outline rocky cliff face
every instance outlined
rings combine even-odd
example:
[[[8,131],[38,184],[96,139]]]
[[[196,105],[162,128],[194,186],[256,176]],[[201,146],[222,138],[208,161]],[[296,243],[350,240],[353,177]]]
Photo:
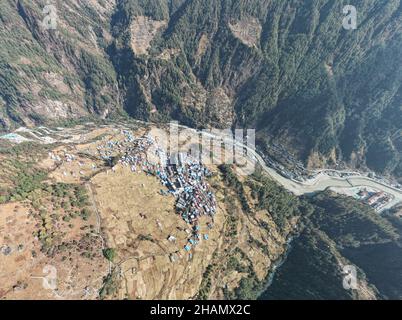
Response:
[[[1,124],[7,128],[14,122],[33,122],[48,118],[66,118],[95,113],[103,117],[124,110],[133,117],[157,121],[166,121],[173,118],[189,125],[222,127],[239,126],[256,127],[261,145],[275,139],[294,151],[299,157],[314,166],[340,160],[367,166],[378,171],[402,175],[401,148],[402,40],[402,13],[400,0],[353,1],[358,13],[358,29],[346,31],[342,26],[344,1],[317,0],[309,2],[269,0],[236,1],[232,0],[181,0],[55,1],[60,22],[56,31],[41,30],[37,21],[43,20],[44,1],[8,1],[1,4],[2,73],[1,78]]]

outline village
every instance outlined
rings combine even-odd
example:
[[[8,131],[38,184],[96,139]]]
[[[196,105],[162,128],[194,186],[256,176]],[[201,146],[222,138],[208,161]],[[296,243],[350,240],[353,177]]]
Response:
[[[275,254],[281,254],[279,241],[277,248],[270,241],[275,227],[264,212],[257,212],[259,219],[265,220],[264,228],[255,227],[248,219],[239,220],[233,233],[231,225],[224,222],[235,213],[224,205],[225,195],[222,191],[217,167],[191,155],[190,149],[196,141],[196,137],[178,139],[178,143],[171,146],[171,140],[162,129],[146,126],[133,129],[126,126],[98,126],[89,130],[85,127],[76,127],[64,130],[57,130],[58,135],[63,134],[59,144],[49,146],[40,162],[39,167],[49,170],[49,179],[56,183],[85,185],[92,216],[93,231],[105,246],[116,252],[112,264],[116,269],[119,297],[151,298],[161,294],[165,297],[193,297],[198,291],[201,280],[208,276],[205,272],[216,254],[232,248],[239,237],[233,234],[247,234],[252,229],[253,237],[265,245],[276,248]],[[348,195],[371,206],[380,213],[386,204],[393,201],[393,195],[381,189],[360,184],[355,187],[343,183],[334,187],[336,192]],[[251,259],[260,277],[264,277],[269,261],[266,255],[255,242],[250,242],[246,236],[240,249]],[[242,274],[230,271],[225,276],[231,288],[235,288]],[[9,248],[4,246],[0,252],[8,254]],[[248,228],[241,228],[242,223],[248,223]],[[243,261],[240,252],[236,259]],[[264,237],[258,238],[263,231]],[[34,276],[40,275],[40,269]],[[240,209],[235,214],[242,214]]]
[[[205,230],[211,230],[214,225],[214,217],[216,213],[216,199],[206,179],[211,176],[211,172],[201,163],[185,152],[179,152],[167,153],[150,134],[146,134],[136,138],[131,131],[123,129],[119,132],[122,139],[104,140],[96,147],[96,151],[88,149],[83,153],[91,157],[100,158],[106,166],[106,174],[114,174],[118,165],[129,168],[133,174],[142,172],[157,178],[163,187],[159,192],[162,196],[173,196],[175,200],[175,211],[190,227],[185,230],[188,236],[187,241],[183,246],[183,250],[189,253],[189,259],[193,256],[191,252],[202,240],[206,241],[210,239],[208,233],[200,234],[200,217],[205,216],[209,218]],[[77,162],[80,167],[84,167],[78,156],[64,150],[62,155],[49,153],[50,158],[57,162]],[[96,163],[92,163],[88,165],[92,171],[100,169]],[[63,176],[72,175],[76,177],[76,173],[64,171]],[[168,241],[173,242],[177,240],[174,235],[169,235]],[[84,176],[85,172],[81,170],[78,175]]]
[[[167,154],[150,135],[144,135],[140,137],[134,137],[126,127],[120,126],[119,130],[123,138],[119,140],[104,141],[104,145],[98,146],[97,152],[87,151],[89,155],[103,159],[114,172],[112,164],[116,161],[131,168],[131,172],[136,172],[137,168],[150,174],[157,176],[168,190],[160,192],[174,195],[177,199],[176,209],[180,215],[182,210],[184,201],[188,201],[191,207],[190,198],[185,198],[191,188],[182,180],[183,170],[195,163],[187,153],[178,153]],[[288,179],[287,183],[296,182],[303,190],[303,187],[313,185],[319,181],[324,180],[329,184],[334,180],[334,190],[337,190],[338,178],[347,181],[365,179],[363,187],[378,185],[377,190],[381,190],[385,193],[379,195],[368,201],[367,197],[358,196],[352,192],[351,196],[371,206],[378,212],[386,210],[398,203],[400,199],[401,184],[371,172],[362,172],[347,170],[339,164],[339,169],[325,169],[309,170],[282,146],[273,142],[268,147],[273,158],[259,149],[263,161],[284,178]],[[61,128],[57,128],[56,131],[41,127],[41,132],[23,128],[18,129],[15,133],[8,134],[0,138],[19,143],[39,136],[42,143],[48,143],[58,137],[63,137],[62,141],[71,142],[69,133],[65,134]],[[63,159],[56,155],[52,155],[52,159],[57,161],[64,160],[68,162],[76,160],[76,156],[66,151]],[[83,169],[78,172],[72,173],[73,177],[86,175]],[[57,136],[50,137],[43,136],[44,132],[50,132]],[[191,215],[184,213],[183,218],[191,222]],[[98,170],[96,164],[92,164],[90,170],[94,171]],[[213,202],[209,203],[211,207],[209,215],[213,212]],[[373,190],[370,195],[378,195]],[[64,176],[68,176],[68,172],[63,172]],[[83,163],[79,162],[79,166],[83,167]],[[342,189],[342,193],[350,194]],[[151,158],[148,150],[151,150]],[[352,187],[358,186],[352,183]]]

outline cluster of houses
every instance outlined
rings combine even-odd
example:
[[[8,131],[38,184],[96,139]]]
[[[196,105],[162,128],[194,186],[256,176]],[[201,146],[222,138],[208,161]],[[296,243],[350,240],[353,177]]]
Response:
[[[142,170],[148,173],[154,171],[158,164],[152,163],[147,160],[147,152],[151,146],[155,144],[155,142],[153,138],[149,136],[145,136],[140,138],[134,139],[131,138],[131,135],[126,136],[126,141],[130,144],[123,155],[119,161],[122,165],[131,167],[131,171],[135,172],[137,171],[137,167],[141,166],[141,170]]]
[[[391,199],[389,195],[383,192],[370,192],[366,189],[362,189],[358,194],[359,198],[364,202],[376,210],[381,210]]]
[[[210,189],[206,178],[211,175],[207,168],[184,153],[179,153],[174,155],[168,156],[168,160],[166,166],[156,171],[156,174],[160,179],[163,185],[167,187],[170,193],[176,197],[176,212],[182,217],[184,221],[192,227],[189,233],[188,243],[184,247],[185,251],[189,251],[194,247],[202,240],[208,240],[209,236],[207,233],[201,234],[199,220],[201,216],[208,216],[211,221],[207,226],[209,230],[213,227],[213,223],[216,212],[216,200],[214,195]]]
[[[114,140],[107,141],[104,145],[97,146],[98,155],[105,161],[111,164],[113,157],[118,155],[122,155],[119,160],[119,163],[125,166],[130,166],[132,171],[136,173],[137,167],[141,167],[145,172],[150,165],[146,159],[146,153],[149,147],[154,144],[153,138],[149,136],[139,138],[135,138],[133,134],[126,130],[121,131],[125,137],[124,141]]]
[[[74,162],[77,160],[77,156],[73,154],[67,153],[67,151],[63,150],[61,154],[56,154],[52,152],[48,152],[49,158],[58,163],[66,162],[69,163]],[[76,175],[73,171],[69,172],[64,170],[63,175],[65,176],[69,176],[67,175],[71,174],[71,176],[76,177]],[[80,167],[83,167],[84,165],[85,164],[80,161],[78,163]],[[92,169],[94,170],[96,169],[96,165],[92,163]],[[85,175],[84,171],[80,170],[79,173],[81,175]]]
[[[209,170],[197,160],[184,153],[167,154],[156,142],[151,136],[147,135],[136,139],[129,131],[122,131],[125,137],[124,142],[120,141],[108,141],[103,145],[97,147],[98,152],[102,159],[108,162],[117,154],[121,155],[119,161],[121,165],[130,167],[132,172],[143,171],[158,177],[167,190],[160,190],[161,195],[173,195],[176,199],[175,209],[185,222],[191,226],[191,230],[188,234],[188,241],[184,248],[185,251],[190,251],[192,247],[196,246],[201,240],[208,240],[209,236],[207,233],[201,234],[199,220],[201,216],[206,216],[210,218],[210,222],[207,225],[207,229],[211,229],[213,226],[214,217],[216,213],[216,199],[209,186],[207,179],[211,174]],[[159,162],[151,162],[148,158],[151,148]],[[168,237],[171,241],[172,236]]]

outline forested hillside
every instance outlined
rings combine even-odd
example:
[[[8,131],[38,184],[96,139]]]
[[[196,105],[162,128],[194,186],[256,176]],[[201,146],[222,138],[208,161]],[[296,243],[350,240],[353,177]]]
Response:
[[[402,297],[401,275],[402,261],[401,256],[402,250],[400,229],[393,224],[400,225],[400,219],[394,221],[386,216],[380,216],[370,208],[350,198],[325,192],[306,200],[313,206],[314,212],[308,216],[303,230],[299,238],[294,240],[293,246],[285,263],[279,270],[271,286],[261,295],[261,299],[334,299],[338,300],[361,299],[398,299]],[[345,290],[343,286],[344,273],[343,267],[349,265],[356,267],[357,275],[357,290]]]
[[[55,14],[56,29],[46,29],[46,15],[43,11],[48,1],[34,0],[1,0],[0,5],[0,129],[6,129],[19,124],[33,125],[44,122],[49,119],[53,121],[76,118],[93,114],[103,117],[118,110],[120,105],[115,71],[105,51],[111,38],[109,31],[109,22],[114,6],[114,1],[93,1],[81,0],[53,1],[57,9],[49,9],[49,14]]]
[[[61,21],[56,32],[39,31],[34,18],[39,18],[44,1],[7,0],[2,2],[1,18],[0,105],[2,127],[8,127],[18,122],[41,122],[43,117],[72,117],[83,114],[111,115],[124,110],[132,117],[156,121],[175,119],[192,126],[239,127],[257,128],[260,145],[276,140],[294,152],[311,167],[324,166],[344,159],[354,166],[368,165],[373,170],[402,176],[402,104],[402,4],[400,0],[317,0],[311,1],[289,0],[179,0],[55,1]],[[343,8],[347,3],[356,6],[358,14],[358,29],[346,31],[342,26]],[[46,80],[49,72],[58,80],[54,82]],[[50,114],[53,109],[59,112]]]

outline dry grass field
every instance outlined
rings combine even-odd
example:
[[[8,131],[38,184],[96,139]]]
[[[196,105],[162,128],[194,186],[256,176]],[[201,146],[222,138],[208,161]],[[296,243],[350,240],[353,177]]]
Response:
[[[228,292],[236,289],[242,279],[254,274],[258,281],[263,281],[271,265],[283,252],[286,240],[279,232],[269,213],[265,211],[256,211],[252,214],[245,212],[235,191],[225,185],[218,168],[220,152],[223,158],[228,156],[224,149],[218,151],[213,145],[203,150],[203,156],[213,156],[215,161],[209,161],[206,165],[213,175],[207,180],[217,200],[217,211],[213,220],[208,216],[201,216],[199,222],[201,241],[188,252],[184,248],[193,229],[175,210],[175,197],[169,194],[158,178],[145,172],[138,166],[135,173],[129,166],[118,164],[111,168],[98,156],[97,149],[111,141],[124,141],[125,137],[120,129],[113,127],[90,128],[87,132],[82,126],[63,133],[66,141],[51,147],[39,157],[34,167],[47,173],[38,190],[33,190],[24,201],[0,205],[0,247],[5,254],[0,253],[0,299],[100,299],[163,299],[224,298]],[[189,133],[180,135],[175,151],[186,152],[199,142],[198,137]],[[164,130],[153,127],[148,132],[158,145],[166,149],[169,139]],[[54,267],[57,272],[57,286],[52,290],[43,285]],[[153,145],[146,153],[147,161],[157,162],[156,149]],[[83,220],[79,197],[84,197],[84,207],[90,214]],[[114,255],[110,262],[103,256],[105,248],[113,251]],[[247,201],[252,208],[256,204],[245,187]],[[143,128],[133,133],[137,137],[144,135],[147,131]],[[239,177],[244,184],[248,177]],[[69,155],[73,155],[73,160],[67,160]],[[114,156],[120,156],[119,152],[113,152]]]
[[[104,275],[107,270],[107,263],[100,253],[89,259],[82,256],[80,251],[74,246],[65,253],[66,259],[63,258],[65,254],[56,254],[51,257],[41,252],[41,244],[38,238],[33,235],[37,228],[37,221],[32,214],[32,209],[28,206],[13,203],[0,206],[0,246],[1,250],[0,257],[0,299],[95,299],[98,295],[99,288],[102,284]],[[69,230],[68,235],[70,241],[80,241],[80,228],[78,227],[73,230]],[[100,251],[99,245],[94,247],[93,251]],[[55,279],[55,286],[52,285],[52,279]]]

